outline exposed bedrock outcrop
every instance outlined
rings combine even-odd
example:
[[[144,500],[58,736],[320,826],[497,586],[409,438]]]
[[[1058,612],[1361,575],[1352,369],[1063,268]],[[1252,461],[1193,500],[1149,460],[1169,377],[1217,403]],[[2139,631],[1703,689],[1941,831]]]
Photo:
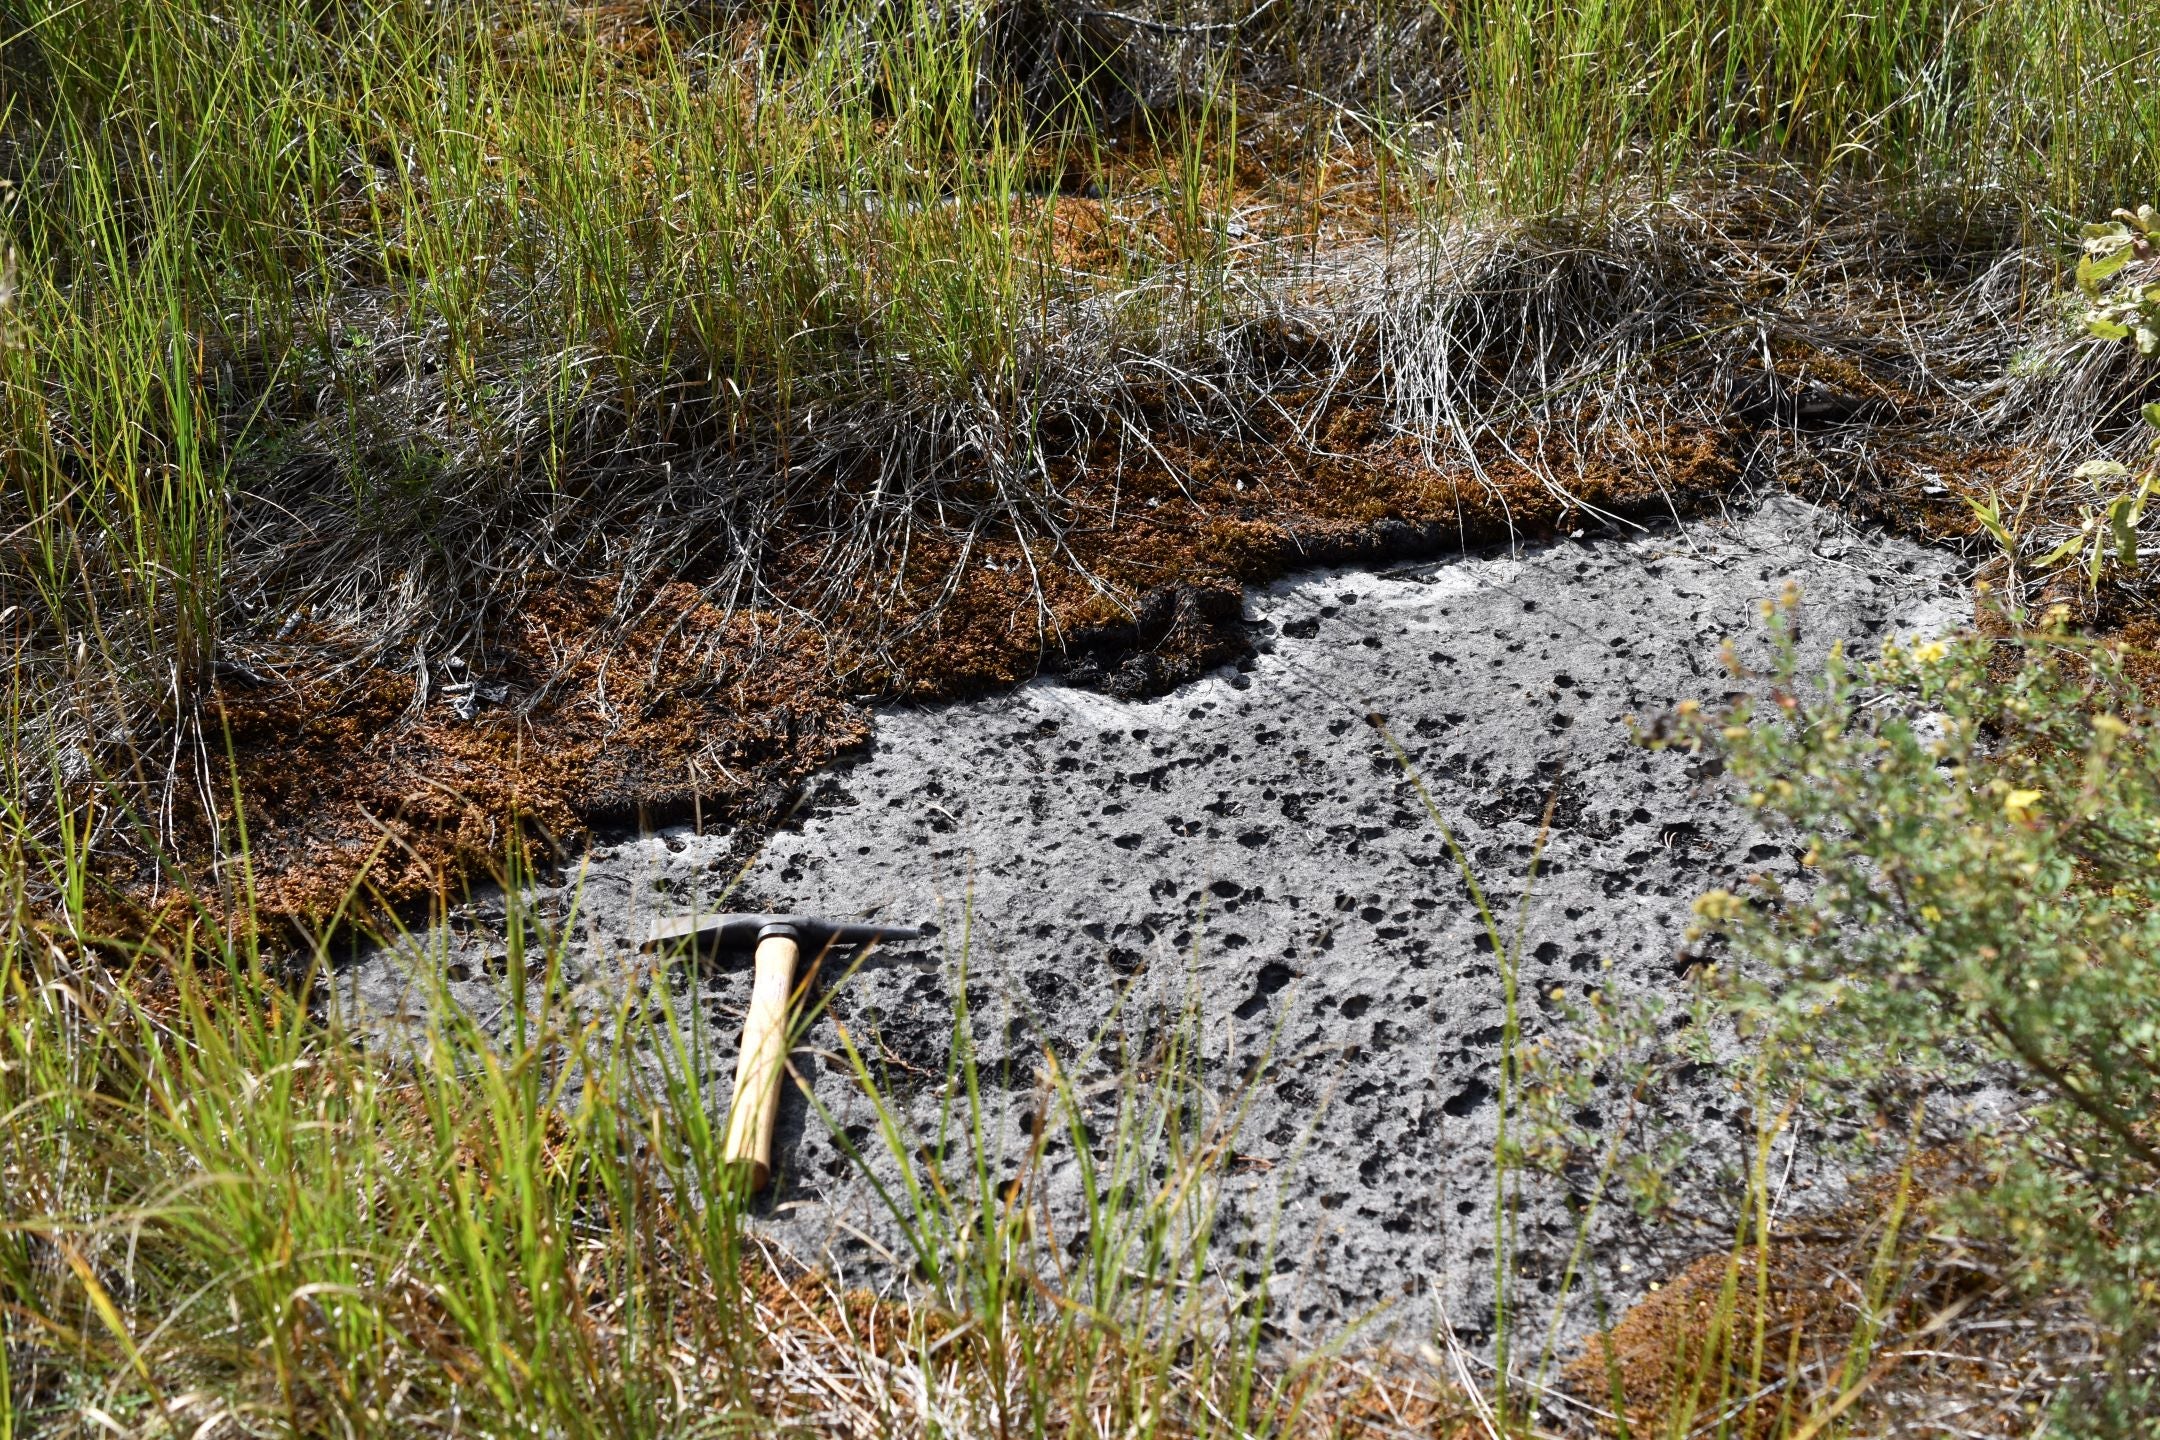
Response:
[[[1525,1032],[1551,1025],[1555,992],[1683,990],[1680,938],[1694,894],[1752,871],[1797,875],[1789,840],[1760,832],[1698,756],[1641,749],[1627,729],[1685,697],[1720,703],[1737,684],[1718,662],[1723,642],[1765,658],[1760,602],[1799,586],[1804,650],[1817,661],[1837,638],[1869,650],[1890,633],[1940,632],[1968,617],[1950,556],[1851,529],[1828,513],[1778,498],[1732,520],[1379,570],[1305,573],[1248,596],[1251,656],[1161,698],[1130,702],[1049,678],[978,703],[882,713],[871,750],[814,781],[792,823],[770,838],[730,895],[741,857],[735,837],[680,828],[601,844],[535,902],[568,925],[572,976],[597,1001],[653,960],[634,948],[652,916],[700,908],[820,911],[937,922],[938,936],[880,957],[833,992],[797,1066],[846,1133],[875,1153],[871,1116],[852,1079],[831,1061],[837,1017],[930,1134],[948,1056],[962,949],[992,1123],[1015,1156],[1038,1109],[1046,1044],[1087,1084],[1148,1049],[1188,1004],[1202,1022],[1209,1083],[1222,1105],[1247,1096],[1226,1177],[1219,1256],[1231,1277],[1259,1269],[1271,1241],[1275,1314],[1287,1331],[1313,1333],[1378,1310],[1429,1319],[1435,1299],[1467,1337],[1490,1326],[1501,971],[1444,842],[1369,716],[1384,716],[1496,900],[1512,908],[1549,804],[1552,828],[1527,913],[1520,978]],[[778,1177],[759,1222],[796,1252],[875,1285],[900,1246],[874,1195],[799,1094],[781,1110]],[[482,899],[442,946],[461,1002],[496,1012],[499,900]],[[1531,1191],[1518,1219],[1527,1293],[1552,1284],[1576,1232],[1564,1195]],[[739,964],[700,966],[693,981],[723,1102],[749,976]],[[1595,1249],[1607,1302],[1622,1302],[1691,1238],[1614,1230]],[[386,955],[351,971],[347,991],[387,1014],[410,981]],[[1069,1152],[1054,1142],[1045,1158],[1053,1221],[1075,1235]],[[1708,1074],[1686,1123],[1738,1127],[1728,1081]],[[1790,1184],[1804,1187],[1816,1163],[1801,1155]]]

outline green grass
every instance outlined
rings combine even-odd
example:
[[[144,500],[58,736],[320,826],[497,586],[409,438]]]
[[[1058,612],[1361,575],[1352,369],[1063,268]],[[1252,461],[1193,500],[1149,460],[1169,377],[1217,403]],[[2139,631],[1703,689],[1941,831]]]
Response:
[[[0,949],[0,1173],[8,1200],[0,1217],[0,1434],[197,1434],[206,1423],[269,1434],[671,1436],[830,1427],[939,1434],[1275,1435],[1295,1426],[1328,1357],[1262,1362],[1256,1317],[1216,1272],[1211,1217],[1238,1113],[1199,1079],[1192,1017],[1112,1096],[1080,1095],[1047,1050],[1040,1128],[1016,1170],[998,1150],[964,1015],[959,1014],[935,1133],[912,1130],[845,1033],[839,1043],[880,1120],[864,1173],[901,1176],[886,1198],[920,1281],[910,1304],[847,1297],[770,1259],[746,1228],[740,1173],[721,1159],[727,1104],[693,1006],[678,1011],[670,958],[597,1015],[573,1011],[559,982],[561,957],[510,893],[510,1019],[489,1035],[423,972],[425,1024],[347,1030],[322,956],[278,966],[211,933],[113,965],[14,915]],[[1089,1240],[1071,1252],[1045,1229],[1034,1190],[1047,1140],[1071,1143]]]
[[[601,509],[596,487],[669,496],[656,475],[696,467],[700,535],[662,534],[646,569],[712,554],[737,588],[760,560],[751,537],[795,504],[842,504],[826,595],[847,598],[921,526],[961,532],[988,521],[1055,533],[1044,436],[1099,427],[1131,405],[1120,356],[1185,371],[1289,269],[1292,246],[1229,246],[1226,181],[1243,132],[1296,81],[1329,90],[1377,143],[1382,204],[1414,232],[1473,212],[1515,217],[1584,212],[1746,164],[1883,178],[1892,197],[2032,216],[2048,231],[2143,192],[2160,166],[2160,97],[2136,80],[2160,53],[2160,17],[2130,0],[1845,5],[1826,0],[1605,0],[1580,7],[1501,0],[1348,16],[1387,24],[1388,44],[1328,40],[1330,12],[1287,4],[1184,64],[1183,97],[1105,132],[1082,106],[995,98],[1000,49],[973,12],[910,3],[832,10],[814,31],[618,6],[37,1],[12,10],[0,121],[1,237],[18,253],[19,285],[0,388],[6,551],[0,605],[18,607],[19,685],[45,710],[84,638],[115,656],[117,726],[147,742],[184,717],[210,684],[222,643],[312,604],[347,620],[363,650],[446,625],[489,593],[460,550],[502,550],[566,493],[579,514]],[[1053,176],[1092,180],[1114,210],[1158,218],[1105,273],[1059,264],[1042,187]],[[1115,54],[1080,60],[1155,87],[1168,63]],[[349,576],[412,568],[393,600]],[[1319,125],[1293,173],[1331,145]]]
[[[1579,6],[1497,2],[1440,6],[1465,70],[1463,186],[1512,212],[1594,207],[1604,194],[1648,176],[1668,184],[1713,155],[1773,159],[1820,178],[1841,170],[1885,177],[1918,193],[1947,189],[1971,205],[2006,204],[2038,213],[2076,214],[2149,183],[2160,100],[2133,78],[2160,46],[2160,30],[2150,10],[2132,5],[2024,0],[1978,6],[1953,0],[1902,0],[1860,6],[1793,0],[1753,4],[1674,0],[1606,0]]]

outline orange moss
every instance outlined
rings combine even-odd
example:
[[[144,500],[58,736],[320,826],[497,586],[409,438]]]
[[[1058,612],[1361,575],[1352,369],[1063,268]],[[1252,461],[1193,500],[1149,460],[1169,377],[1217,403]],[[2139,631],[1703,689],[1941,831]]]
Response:
[[[1286,432],[1229,443],[1198,434],[1158,434],[1156,456],[1136,465],[1108,440],[1062,463],[1062,547],[992,532],[963,553],[957,539],[916,543],[904,577],[867,576],[856,600],[817,622],[788,611],[722,614],[682,579],[635,597],[636,623],[620,627],[614,586],[592,578],[543,581],[499,635],[488,678],[509,688],[506,702],[463,719],[440,693],[418,700],[414,673],[373,672],[358,683],[227,689],[218,707],[233,742],[261,915],[307,920],[329,915],[360,877],[393,902],[437,892],[459,875],[500,863],[513,830],[567,842],[591,823],[651,821],[692,814],[756,825],[779,815],[800,778],[868,737],[870,700],[883,694],[937,701],[1014,683],[1079,648],[1146,649],[1152,674],[1169,684],[1234,654],[1235,588],[1301,564],[1541,535],[1576,520],[1579,505],[1634,512],[1696,503],[1728,486],[1734,473],[1718,437],[1689,429],[1637,440],[1663,475],[1617,454],[1571,457],[1583,480],[1569,497],[1497,453],[1480,476],[1437,469],[1372,411],[1345,406],[1326,419],[1317,448]],[[798,538],[780,537],[772,574],[809,573],[822,523],[806,516]],[[1132,621],[1156,596],[1200,596],[1199,602],[1159,606],[1165,621],[1143,636]]]
[[[1789,1434],[1833,1409],[1866,1433],[1898,1433],[1898,1417],[1915,1418],[1946,1397],[1968,1434],[1999,1434],[2030,1419],[2015,1406],[1991,1416],[1968,1402],[2022,1362],[1996,1349],[2013,1328],[2000,1322],[2025,1302],[1991,1262],[1939,1234],[1936,1212],[1972,1176],[1965,1156],[1938,1150],[1915,1159],[1904,1220],[1888,1249],[1889,1266],[1878,1269],[1899,1182],[1893,1174],[1862,1184],[1853,1198],[1831,1212],[1780,1225],[1760,1262],[1753,1248],[1698,1258],[1631,1308],[1610,1331],[1593,1338],[1563,1374],[1564,1387],[1606,1413],[1605,1431],[1658,1435],[1710,1427],[1737,1440]],[[1874,1334],[1858,1335],[1872,1310]],[[1849,1363],[1857,1342],[1864,1353],[1857,1367]],[[1989,1337],[1968,1347],[1966,1336]]]

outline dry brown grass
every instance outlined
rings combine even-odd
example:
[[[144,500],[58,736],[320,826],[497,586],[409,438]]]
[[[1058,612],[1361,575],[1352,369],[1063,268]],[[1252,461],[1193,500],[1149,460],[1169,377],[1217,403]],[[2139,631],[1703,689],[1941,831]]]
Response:
[[[818,1433],[862,1437],[929,1435],[950,1426],[964,1433],[1001,1433],[994,1414],[959,1415],[934,1403],[933,1397],[966,1394],[974,1378],[995,1369],[980,1330],[959,1319],[854,1291],[842,1292],[816,1273],[768,1262],[755,1284],[758,1345],[769,1366],[762,1388],[773,1420],[804,1425]],[[1480,1433],[1477,1406],[1430,1362],[1405,1351],[1290,1357],[1262,1371],[1262,1388],[1275,1390],[1255,1420],[1289,1440],[1469,1440]],[[1189,1386],[1176,1405],[1145,1417],[1131,1413],[1132,1396],[1121,1380],[1115,1351],[1092,1359],[1096,1383],[1079,1388],[1100,1397],[1094,1405],[1049,1419],[1048,1434],[1105,1435],[1141,1430],[1175,1439],[1220,1431],[1233,1396],[1206,1394],[1210,1366],[1190,1366],[1167,1375],[1166,1391]],[[943,1376],[926,1382],[920,1357],[934,1354]],[[1005,1367],[1016,1376],[1027,1370],[1016,1354]]]

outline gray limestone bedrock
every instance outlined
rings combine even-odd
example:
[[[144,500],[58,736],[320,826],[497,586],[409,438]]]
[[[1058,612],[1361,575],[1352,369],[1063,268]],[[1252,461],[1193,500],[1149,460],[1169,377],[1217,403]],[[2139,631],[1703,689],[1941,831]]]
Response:
[[[1024,1148],[1048,1045],[1107,1107],[1110,1069],[1149,1054],[1181,1012],[1196,1016],[1213,1103],[1245,1106],[1221,1189],[1214,1262],[1231,1287],[1270,1271],[1271,1314],[1286,1335],[1319,1335],[1356,1320],[1382,1331],[1442,1321],[1476,1343],[1492,1319],[1493,1135],[1502,1002],[1499,970],[1442,838],[1368,715],[1384,715],[1496,901],[1512,911],[1548,800],[1553,824],[1528,910],[1520,984],[1527,1033],[1552,1024],[1552,992],[1683,990],[1677,951],[1694,894],[1748,872],[1795,873],[1789,840],[1761,832],[1696,756],[1640,749],[1626,727],[1688,697],[1719,704],[1733,689],[1719,647],[1765,658],[1760,602],[1798,585],[1804,656],[1817,664],[1834,639],[1870,652],[1887,636],[1937,635],[1970,619],[1954,561],[1780,496],[1727,519],[1392,568],[1306,572],[1249,594],[1254,655],[1160,698],[1129,703],[1045,678],[980,702],[881,712],[869,751],[811,781],[797,815],[747,865],[735,837],[685,826],[600,844],[529,902],[564,933],[572,994],[597,1012],[655,960],[637,949],[651,919],[699,909],[798,911],[936,924],[935,937],[883,950],[830,994],[796,1064],[831,1118],[890,1175],[867,1105],[834,1057],[840,1018],[926,1135],[934,1133],[962,955],[999,1174]],[[899,1229],[801,1095],[786,1096],[761,1229],[797,1256],[876,1288],[896,1282]],[[503,1016],[500,895],[476,895],[445,931],[423,935],[459,1004],[494,1024]],[[750,975],[737,959],[677,972],[705,1029],[716,1104],[724,1104]],[[1599,1290],[1616,1305],[1709,1235],[1632,1230],[1614,1216],[1593,1247]],[[1563,1196],[1529,1187],[1517,1220],[1526,1298],[1551,1287],[1577,1227]],[[411,957],[380,952],[342,973],[339,991],[384,1027],[425,1010]],[[1042,1182],[1056,1243],[1079,1243],[1071,1154],[1054,1142]],[[1711,1075],[1679,1121],[1709,1129],[1738,1125],[1727,1081]],[[1793,1203],[1831,1167],[1793,1156]],[[1562,1329],[1589,1321],[1578,1301]]]

